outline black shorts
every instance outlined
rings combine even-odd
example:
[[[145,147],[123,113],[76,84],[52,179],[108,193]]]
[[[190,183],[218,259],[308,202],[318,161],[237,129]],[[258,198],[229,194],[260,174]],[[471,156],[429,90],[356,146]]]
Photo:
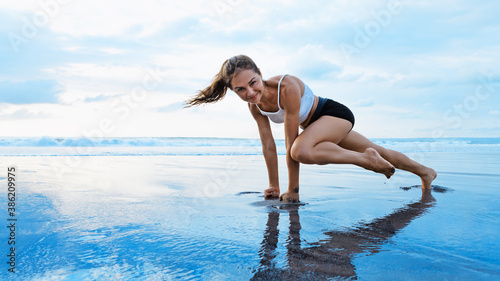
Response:
[[[319,101],[316,109],[309,123],[306,127],[308,126],[317,120],[322,116],[331,116],[341,118],[349,121],[352,125],[351,129],[353,128],[355,121],[354,115],[349,108],[342,104],[330,99],[319,97]]]

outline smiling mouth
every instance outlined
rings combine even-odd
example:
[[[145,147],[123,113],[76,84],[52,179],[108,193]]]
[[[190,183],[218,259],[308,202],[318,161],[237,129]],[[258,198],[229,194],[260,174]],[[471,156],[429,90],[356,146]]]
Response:
[[[249,100],[253,100],[257,97],[258,93],[255,94],[255,95],[249,98]]]

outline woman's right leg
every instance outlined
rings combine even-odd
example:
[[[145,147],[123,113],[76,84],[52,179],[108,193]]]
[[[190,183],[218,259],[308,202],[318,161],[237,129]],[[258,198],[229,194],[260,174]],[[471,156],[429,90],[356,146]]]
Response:
[[[431,168],[425,166],[409,158],[405,155],[397,151],[391,150],[375,144],[362,135],[354,131],[350,131],[347,135],[338,145],[344,148],[350,150],[361,152],[365,151],[368,147],[374,148],[381,156],[392,164],[397,168],[411,172],[419,176],[422,181],[422,189],[430,189],[432,181],[437,177],[437,173]]]

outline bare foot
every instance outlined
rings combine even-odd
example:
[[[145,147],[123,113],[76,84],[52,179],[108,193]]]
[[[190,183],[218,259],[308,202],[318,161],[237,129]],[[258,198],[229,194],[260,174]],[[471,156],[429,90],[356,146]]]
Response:
[[[384,174],[388,179],[395,173],[395,167],[389,162],[382,157],[375,149],[371,148],[367,148],[363,154],[367,155],[370,162],[369,165],[365,168],[375,172]]]
[[[422,189],[422,197],[420,202],[424,203],[428,203],[435,202],[436,200],[432,195],[431,190],[429,189]]]
[[[437,177],[437,172],[431,168],[425,167],[426,166],[423,167],[424,171],[420,177],[421,177],[422,184],[421,188],[424,189],[430,189],[432,188],[431,184],[433,180]]]
[[[280,194],[280,190],[279,187],[270,187],[264,191],[265,198],[278,198]]]
[[[284,202],[285,203],[299,203],[299,193],[297,193],[286,191],[288,192],[283,193],[280,197],[280,201]]]

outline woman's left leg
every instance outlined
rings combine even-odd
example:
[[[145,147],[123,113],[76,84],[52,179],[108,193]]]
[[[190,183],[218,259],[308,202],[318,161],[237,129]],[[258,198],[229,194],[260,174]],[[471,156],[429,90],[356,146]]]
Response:
[[[425,166],[411,159],[402,153],[397,151],[391,150],[375,144],[362,135],[352,130],[338,145],[346,149],[360,152],[365,150],[369,147],[373,148],[385,159],[394,165],[396,168],[408,171],[419,176],[422,181],[422,189],[431,189],[431,182],[437,177],[437,173],[431,168]]]
[[[346,149],[338,144],[349,135],[352,125],[348,120],[330,116],[323,116],[311,124],[295,139],[291,149],[291,157],[298,162],[306,164],[353,164],[378,173],[383,173],[388,179],[394,172],[394,166],[382,157],[375,149],[368,147],[362,151]]]
[[[306,164],[354,164],[369,170],[384,174],[388,179],[394,172],[393,164],[397,168],[412,172],[420,177],[422,181],[422,189],[430,189],[432,181],[436,178],[437,174],[433,169],[424,166],[411,159],[399,152],[387,149],[375,144],[362,135],[356,132],[351,130],[352,124],[348,121],[340,118],[328,116],[323,116],[311,124],[297,137],[292,146],[291,154],[292,158],[299,162]]]

